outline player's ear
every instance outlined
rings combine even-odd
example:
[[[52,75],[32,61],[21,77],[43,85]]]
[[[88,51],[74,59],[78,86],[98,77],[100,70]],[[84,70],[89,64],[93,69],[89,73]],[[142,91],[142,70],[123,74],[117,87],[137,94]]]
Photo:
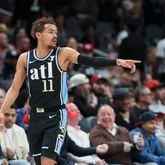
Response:
[[[40,32],[36,32],[35,35],[37,39],[39,39],[41,35],[41,33]]]

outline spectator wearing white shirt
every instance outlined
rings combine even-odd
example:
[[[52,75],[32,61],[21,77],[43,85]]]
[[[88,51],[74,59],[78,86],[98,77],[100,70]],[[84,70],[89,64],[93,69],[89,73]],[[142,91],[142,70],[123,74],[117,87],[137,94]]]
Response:
[[[78,124],[78,123],[81,119],[81,115],[79,110],[77,106],[73,103],[69,103],[66,105],[68,112],[68,125],[67,129],[69,137],[78,145],[81,147],[90,147],[89,135],[86,132],[82,131]],[[105,163],[103,159],[102,161],[98,156],[94,155],[88,156],[79,157],[74,155],[71,155],[76,161],[84,163],[92,163],[102,165]]]
[[[5,154],[9,161],[10,165],[30,165],[30,161],[29,163],[27,159],[29,159],[30,158],[28,154],[29,154],[29,146],[27,137],[25,132],[24,129],[19,126],[18,127],[15,123],[16,119],[16,110],[14,107],[10,107],[4,114],[4,118],[5,130],[0,132],[0,142],[2,149],[3,153]]]

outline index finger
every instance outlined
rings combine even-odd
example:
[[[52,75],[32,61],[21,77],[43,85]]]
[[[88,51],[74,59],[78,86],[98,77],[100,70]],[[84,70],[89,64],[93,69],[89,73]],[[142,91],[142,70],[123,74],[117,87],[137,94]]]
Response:
[[[141,63],[143,61],[137,60],[127,60],[132,62],[135,63]]]

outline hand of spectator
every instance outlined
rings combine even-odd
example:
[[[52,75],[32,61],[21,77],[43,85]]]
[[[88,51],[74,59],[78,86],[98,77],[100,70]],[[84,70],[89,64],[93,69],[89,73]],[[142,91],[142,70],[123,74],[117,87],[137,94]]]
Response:
[[[107,144],[101,144],[103,145],[98,145],[96,148],[96,152],[99,154],[103,154],[107,152],[109,147]]]
[[[144,140],[142,136],[138,136],[136,139],[136,143],[135,144],[137,149],[139,149],[139,150],[143,148],[144,146]]]
[[[11,149],[7,147],[6,152],[6,156],[7,154],[8,159],[13,159],[15,154],[15,152]]]
[[[124,152],[127,152],[125,153],[130,152],[131,148],[132,146],[133,148],[133,144],[132,144],[128,142],[123,142],[124,146]]]

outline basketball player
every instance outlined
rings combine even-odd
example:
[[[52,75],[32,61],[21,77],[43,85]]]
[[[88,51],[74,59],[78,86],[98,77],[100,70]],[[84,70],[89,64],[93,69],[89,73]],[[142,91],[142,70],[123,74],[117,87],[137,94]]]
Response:
[[[95,66],[112,66],[116,65],[128,68],[130,68],[132,73],[135,72],[136,67],[135,64],[141,61],[119,59],[115,60],[111,60],[102,58],[92,58],[81,55],[75,50],[71,48],[65,47],[56,47],[57,37],[58,30],[54,21],[53,18],[47,17],[49,18],[43,18],[36,20],[33,24],[31,32],[32,36],[37,40],[37,48],[27,52],[21,54],[17,62],[16,71],[14,79],[12,84],[8,91],[5,99],[3,104],[1,108],[1,115],[13,104],[16,99],[18,95],[23,82],[27,76],[30,98],[29,103],[31,107],[29,126],[28,135],[29,136],[30,150],[35,159],[37,165],[53,165],[58,163],[58,159],[65,136],[66,131],[67,117],[67,112],[65,106],[68,97],[67,92],[67,73],[66,73],[69,63],[73,63],[80,64]]]

